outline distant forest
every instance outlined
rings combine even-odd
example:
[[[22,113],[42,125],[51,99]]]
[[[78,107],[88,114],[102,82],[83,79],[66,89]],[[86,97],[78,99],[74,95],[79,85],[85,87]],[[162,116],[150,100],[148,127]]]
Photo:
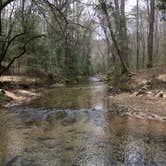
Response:
[[[89,75],[98,72],[110,73],[117,75],[144,68],[150,68],[156,65],[166,65],[166,55],[165,51],[166,43],[166,0],[138,0],[135,6],[129,11],[126,10],[127,6],[127,1],[123,0],[96,0],[92,1],[84,0],[0,0],[0,75],[9,74],[36,74],[41,73],[52,76],[53,78]],[[97,53],[101,56],[94,56],[101,59],[94,66],[92,60],[93,58],[91,53],[93,44],[104,42],[104,46],[102,50]]]

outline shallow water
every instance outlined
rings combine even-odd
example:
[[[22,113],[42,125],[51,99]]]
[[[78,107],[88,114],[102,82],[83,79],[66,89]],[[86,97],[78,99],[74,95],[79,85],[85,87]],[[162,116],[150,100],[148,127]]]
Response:
[[[29,105],[18,107],[9,108],[9,110],[1,110],[0,121],[0,140],[1,144],[0,149],[0,166],[63,166],[142,166],[146,165],[151,166],[166,166],[166,123],[157,121],[137,119],[125,116],[119,116],[112,113],[111,108],[109,108],[109,98],[106,91],[107,86],[101,83],[92,83],[90,84],[49,89],[43,91],[43,97],[34,101]]]

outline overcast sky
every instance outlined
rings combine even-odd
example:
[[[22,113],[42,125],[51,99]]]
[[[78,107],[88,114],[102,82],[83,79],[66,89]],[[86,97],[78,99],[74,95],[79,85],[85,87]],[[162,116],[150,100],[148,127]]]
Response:
[[[126,3],[125,10],[126,8],[126,13],[129,13],[131,10],[136,4],[137,0],[127,0]],[[102,37],[101,37],[103,33],[101,26],[100,28],[97,28],[96,31],[98,33],[94,33],[94,38],[98,40],[102,39]],[[86,0],[84,1],[88,1],[90,0]],[[93,0],[95,1],[97,0]]]
[[[136,0],[127,0],[126,7],[126,11],[129,11],[133,8],[132,7],[136,5]]]

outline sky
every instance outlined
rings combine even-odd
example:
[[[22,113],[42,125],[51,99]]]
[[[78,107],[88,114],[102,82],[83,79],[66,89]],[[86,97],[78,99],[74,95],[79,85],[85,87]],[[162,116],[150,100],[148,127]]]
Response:
[[[127,0],[126,7],[126,11],[129,12],[136,4],[136,0]]]
[[[129,13],[134,6],[136,5],[137,1],[138,0],[127,0],[126,2],[125,9],[126,13]],[[103,33],[101,28],[97,28],[96,30],[97,34],[94,35],[94,39],[95,38],[98,40],[100,40],[102,37],[98,34],[102,34]],[[84,1],[88,1],[90,0],[86,0]],[[95,1],[97,0],[93,0]],[[90,10],[91,10],[91,9],[90,8]]]

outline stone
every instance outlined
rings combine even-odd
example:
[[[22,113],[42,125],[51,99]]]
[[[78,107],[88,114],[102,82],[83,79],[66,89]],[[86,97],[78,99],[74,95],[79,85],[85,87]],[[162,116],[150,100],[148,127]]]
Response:
[[[5,94],[5,91],[2,89],[0,89],[0,94]]]
[[[162,98],[166,98],[166,93],[165,95],[163,91],[161,91],[157,93],[156,96],[157,97]]]

